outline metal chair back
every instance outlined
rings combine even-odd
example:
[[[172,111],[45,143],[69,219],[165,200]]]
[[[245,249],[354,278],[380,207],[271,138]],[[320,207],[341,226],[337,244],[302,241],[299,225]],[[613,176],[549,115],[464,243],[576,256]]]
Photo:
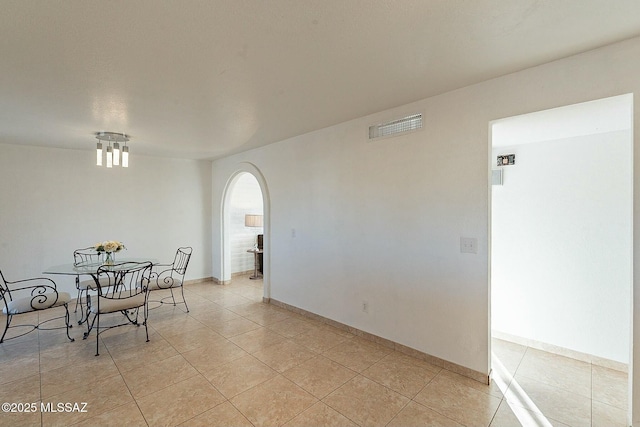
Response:
[[[86,265],[99,264],[101,260],[101,254],[93,247],[87,247],[89,248],[76,249],[73,254],[74,258],[74,265],[77,266]]]
[[[173,266],[173,271],[180,275],[180,276],[184,276],[192,253],[192,247],[180,247],[177,251],[174,259]]]

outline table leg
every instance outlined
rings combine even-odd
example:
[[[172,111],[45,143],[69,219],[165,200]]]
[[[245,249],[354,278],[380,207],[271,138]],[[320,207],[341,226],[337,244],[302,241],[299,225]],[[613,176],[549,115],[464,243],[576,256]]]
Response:
[[[249,277],[253,280],[261,278],[258,275],[258,253],[254,253],[254,275]]]

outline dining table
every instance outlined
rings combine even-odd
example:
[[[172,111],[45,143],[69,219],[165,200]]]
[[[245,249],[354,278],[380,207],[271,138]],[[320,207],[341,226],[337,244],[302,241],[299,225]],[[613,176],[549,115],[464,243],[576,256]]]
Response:
[[[83,275],[90,276],[98,283],[98,269],[101,267],[106,268],[111,272],[116,274],[121,271],[129,269],[131,265],[127,263],[133,263],[149,262],[153,265],[158,264],[159,260],[148,258],[120,258],[109,264],[103,262],[89,263],[68,263],[51,266],[44,270],[42,274],[53,275],[59,275],[76,276],[77,280]],[[77,324],[82,324],[87,320],[88,314],[88,310],[81,317]],[[87,294],[87,304],[90,304],[90,295]]]

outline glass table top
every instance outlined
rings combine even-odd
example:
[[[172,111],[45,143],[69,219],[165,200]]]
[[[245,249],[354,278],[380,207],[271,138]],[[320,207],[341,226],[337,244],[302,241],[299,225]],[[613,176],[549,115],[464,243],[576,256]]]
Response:
[[[95,274],[98,268],[106,264],[98,263],[92,263],[77,265],[73,263],[50,266],[44,270],[42,274],[53,274],[76,275],[86,275]],[[159,262],[155,259],[141,258],[125,258],[121,259],[117,259],[113,265],[108,266],[110,271],[118,271],[122,269],[127,269],[131,267],[130,263],[150,262],[155,265]]]

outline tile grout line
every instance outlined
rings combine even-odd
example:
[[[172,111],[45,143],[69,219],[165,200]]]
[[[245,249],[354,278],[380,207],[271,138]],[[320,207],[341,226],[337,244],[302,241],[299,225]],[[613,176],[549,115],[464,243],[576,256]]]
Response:
[[[118,365],[115,361],[106,343],[101,338],[102,343],[113,362],[123,382],[129,393],[145,422],[149,427],[149,422],[146,417],[139,405],[138,400],[134,396],[129,385],[126,381]],[[124,404],[117,407],[125,406],[127,404]]]

